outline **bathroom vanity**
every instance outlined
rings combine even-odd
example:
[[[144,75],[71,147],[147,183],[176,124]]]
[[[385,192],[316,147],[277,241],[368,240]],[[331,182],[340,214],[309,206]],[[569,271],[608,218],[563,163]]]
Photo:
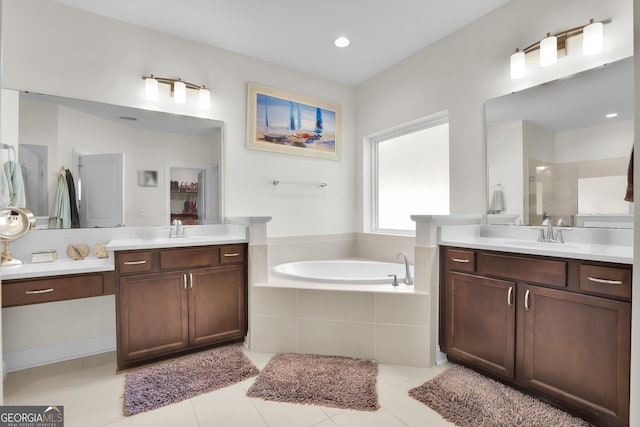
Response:
[[[504,240],[491,251],[489,239],[483,244],[477,244],[480,239],[476,239],[476,244],[471,243],[460,246],[440,246],[440,315],[439,344],[450,360],[460,362],[533,394],[562,408],[575,413],[599,425],[628,426],[629,409],[632,270],[631,263],[608,262],[570,257],[532,254],[505,247]],[[531,247],[538,247],[533,240]]]
[[[233,244],[184,247],[125,250],[115,252],[115,275],[117,350],[118,369],[122,369],[146,361],[203,347],[209,345],[240,340],[247,334],[247,244]]]

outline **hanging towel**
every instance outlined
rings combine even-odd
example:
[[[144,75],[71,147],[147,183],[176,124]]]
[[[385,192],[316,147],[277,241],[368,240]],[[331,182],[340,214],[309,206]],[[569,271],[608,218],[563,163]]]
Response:
[[[504,198],[502,188],[500,184],[497,184],[493,192],[489,210],[493,213],[498,213],[504,210]]]
[[[58,180],[55,206],[53,215],[55,222],[54,228],[71,228],[70,200],[69,195],[69,191],[66,179],[66,174],[63,168],[58,174]]]
[[[9,206],[10,202],[9,189],[9,184],[5,173],[4,168],[0,168],[0,207],[5,207]]]
[[[634,202],[634,186],[633,182],[634,178],[634,167],[633,162],[634,150],[632,147],[632,150],[629,162],[627,176],[627,187],[626,194],[624,200],[630,202]]]
[[[21,208],[26,208],[26,203],[25,190],[21,168],[18,162],[9,160],[10,161],[5,162],[3,166],[4,172],[7,180],[9,192],[9,206]]]
[[[70,208],[71,228],[79,228],[80,226],[79,214],[78,210],[75,186],[74,180],[71,171],[66,168],[65,173],[68,189],[69,194]]]

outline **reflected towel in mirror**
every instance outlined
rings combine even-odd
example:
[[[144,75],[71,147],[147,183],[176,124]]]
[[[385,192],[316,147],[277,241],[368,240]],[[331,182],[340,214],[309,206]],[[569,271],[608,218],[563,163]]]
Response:
[[[6,178],[9,196],[9,206],[24,208],[26,207],[26,201],[24,183],[21,168],[19,163],[15,161],[9,160],[3,164],[4,173]]]
[[[502,188],[500,184],[497,184],[493,192],[491,201],[489,211],[497,213],[504,211],[504,198]]]

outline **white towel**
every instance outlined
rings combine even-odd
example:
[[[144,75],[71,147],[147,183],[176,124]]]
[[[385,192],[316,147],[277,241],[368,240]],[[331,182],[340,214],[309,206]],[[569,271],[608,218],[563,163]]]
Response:
[[[500,185],[497,185],[495,190],[493,192],[489,210],[493,212],[497,212],[498,213],[504,211],[504,198],[502,190]]]
[[[10,161],[5,162],[3,166],[4,172],[7,180],[9,193],[9,206],[21,208],[26,208],[26,199],[23,178],[21,168],[18,162],[9,160]]]
[[[5,207],[9,206],[10,202],[9,189],[9,184],[5,173],[4,168],[0,168],[0,207]]]

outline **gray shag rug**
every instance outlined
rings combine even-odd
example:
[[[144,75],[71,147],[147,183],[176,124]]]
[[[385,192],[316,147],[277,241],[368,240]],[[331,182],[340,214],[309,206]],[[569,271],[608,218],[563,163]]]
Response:
[[[592,425],[585,421],[547,404],[539,400],[461,366],[455,365],[431,380],[409,391],[410,396],[432,408],[445,419],[461,427],[475,427],[479,426],[504,427],[520,426],[525,427],[584,427]]]
[[[123,411],[125,416],[130,416],[184,400],[198,395],[234,384],[257,375],[259,371],[236,344],[188,355],[126,372],[125,389],[123,400]]]
[[[378,366],[375,361],[338,356],[329,356],[306,354],[283,353],[273,356],[248,391],[246,395],[272,401],[319,405],[322,406],[365,411],[374,411],[379,408],[376,384],[377,380]]]

